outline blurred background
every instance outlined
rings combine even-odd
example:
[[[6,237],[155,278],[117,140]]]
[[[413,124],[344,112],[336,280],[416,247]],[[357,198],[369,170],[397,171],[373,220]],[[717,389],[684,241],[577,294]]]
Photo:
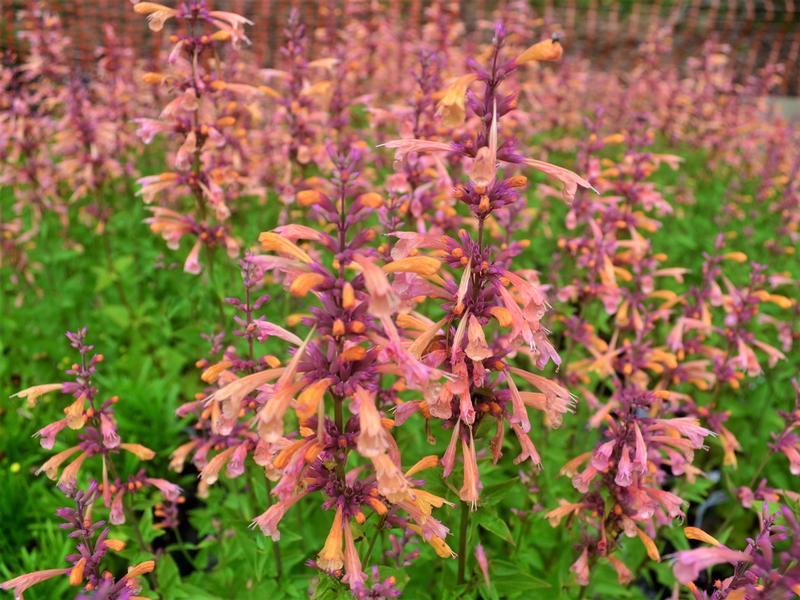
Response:
[[[767,65],[781,64],[785,74],[780,85],[773,91],[784,110],[799,117],[792,99],[800,94],[800,0],[653,0],[644,2],[633,0],[459,0],[445,3],[452,16],[463,22],[463,33],[467,40],[491,31],[488,25],[498,18],[511,21],[521,12],[532,12],[540,18],[544,29],[563,33],[568,54],[589,60],[600,68],[626,68],[637,47],[658,33],[669,33],[673,43],[662,59],[680,64],[710,39],[729,46],[741,82]],[[336,28],[349,19],[369,20],[379,13],[394,12],[407,27],[398,31],[412,38],[418,29],[428,25],[430,0],[208,0],[209,7],[244,14],[255,23],[251,30],[252,51],[263,65],[274,65],[282,39],[282,30],[291,9],[297,7],[310,31],[323,32],[327,28]],[[117,35],[127,37],[144,56],[156,57],[165,38],[147,34],[145,20],[133,13],[128,0],[51,0],[47,6],[60,14],[68,35],[72,38],[71,59],[79,65],[94,61],[96,49],[101,41],[104,24],[113,25]],[[21,14],[31,3],[27,0],[0,0],[2,49],[11,52],[18,41],[14,34]]]

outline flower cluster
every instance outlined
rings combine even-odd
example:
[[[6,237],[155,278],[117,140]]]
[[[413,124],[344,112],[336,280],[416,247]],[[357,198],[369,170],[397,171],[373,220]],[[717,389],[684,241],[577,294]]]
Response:
[[[176,20],[182,27],[181,33],[171,35],[172,47],[163,72],[147,72],[143,77],[146,83],[163,87],[161,91],[169,100],[157,118],[137,118],[139,136],[149,144],[157,134],[174,135],[182,141],[170,158],[171,170],[140,178],[140,192],[146,204],[160,203],[151,207],[152,216],[147,220],[153,232],[161,235],[172,249],[176,249],[185,235],[194,241],[184,263],[184,271],[195,274],[200,273],[200,250],[205,247],[212,262],[215,249],[221,248],[232,258],[239,254],[239,244],[231,234],[227,223],[239,194],[248,187],[247,174],[241,166],[241,155],[247,155],[246,137],[238,135],[242,116],[237,106],[265,93],[254,85],[226,80],[220,57],[228,45],[234,48],[248,41],[243,28],[252,22],[231,12],[208,10],[204,2],[181,1],[176,9],[148,1],[133,5],[136,13],[146,15],[150,30],[161,31],[167,21]]]
[[[151,573],[155,567],[154,560],[147,560],[130,567],[124,575],[117,577],[110,571],[103,568],[104,558],[108,552],[119,552],[126,547],[122,540],[109,537],[110,529],[103,520],[93,520],[92,509],[100,494],[97,483],[92,481],[85,491],[78,488],[62,485],[61,490],[74,502],[74,506],[57,509],[57,516],[65,522],[58,527],[69,532],[68,537],[76,540],[75,553],[65,557],[70,567],[48,569],[25,574],[1,583],[0,589],[13,591],[16,598],[21,599],[25,591],[34,585],[57,577],[66,576],[71,586],[82,586],[83,591],[75,597],[81,600],[92,598],[102,598],[110,600],[134,600],[141,588],[138,578]]]
[[[328,147],[334,168],[329,181],[317,181],[318,188],[298,192],[298,203],[336,227],[332,234],[294,223],[260,235],[261,254],[246,256],[243,265],[245,301],[229,300],[244,317],[236,317],[240,329],[234,332],[247,340],[248,356],[238,360],[234,351],[226,351],[222,360],[205,368],[203,379],[218,386],[203,402],[201,422],[205,435],[179,449],[176,460],[193,450],[195,463],[202,461],[201,479],[210,486],[226,464],[229,477],[241,474],[248,454],[278,483],[271,489],[276,501],[252,523],[276,541],[280,539],[279,522],[291,507],[309,494],[320,495],[323,508],[334,511],[332,528],[314,563],[322,571],[340,575],[358,597],[377,592],[386,596],[389,590],[369,592],[365,568],[355,546],[353,523],[364,524],[367,514],[376,513],[381,528],[398,528],[420,536],[445,558],[452,554],[444,540],[449,530],[432,515],[432,508],[444,506],[445,500],[424,490],[416,473],[439,464],[435,456],[426,457],[404,470],[400,450],[391,433],[393,422],[384,412],[394,406],[398,389],[425,386],[434,372],[404,347],[391,317],[398,307],[386,272],[429,272],[432,263],[412,261],[382,268],[376,264],[375,231],[361,224],[383,200],[377,193],[365,191],[359,168],[365,151],[357,144],[344,151]],[[318,303],[292,320],[310,330],[305,339],[256,315],[267,297],[251,298],[252,291],[267,272],[274,273],[290,294],[301,299],[313,294]],[[270,355],[255,360],[254,342],[280,338],[293,347],[291,358],[285,362]],[[296,242],[310,240],[316,247],[305,251]],[[221,451],[209,460],[204,457],[211,447]],[[396,380],[393,386],[382,383],[385,377]]]
[[[122,450],[145,462],[154,458],[155,453],[141,444],[121,441],[114,414],[119,398],[113,395],[102,402],[93,380],[98,364],[104,360],[103,355],[93,353],[93,346],[86,343],[87,328],[75,332],[66,333],[70,344],[80,355],[80,362],[72,364],[66,373],[73,378],[66,382],[36,385],[17,392],[14,397],[25,399],[29,408],[35,407],[41,395],[57,391],[73,398],[63,410],[64,416],[40,429],[36,434],[43,448],[53,450],[60,433],[70,430],[76,431],[76,443],[56,453],[38,468],[37,474],[42,473],[62,486],[71,489],[76,487],[79,475],[85,463],[99,461],[100,474],[98,488],[105,506],[109,509],[109,521],[116,525],[124,523],[130,514],[128,507],[134,495],[144,489],[155,489],[165,502],[174,503],[182,501],[180,487],[164,479],[147,476],[144,469],[126,478],[121,471],[122,464],[118,456]],[[165,527],[175,525],[172,518],[161,525]]]
[[[667,478],[667,473],[693,481],[703,472],[693,465],[695,450],[704,449],[708,436],[718,435],[726,464],[735,466],[740,443],[724,424],[730,413],[717,407],[715,388],[739,388],[743,379],[761,374],[762,365],[754,350],[765,353],[769,367],[785,357],[781,351],[757,337],[760,323],[781,323],[763,309],[770,304],[782,309],[791,308],[793,301],[773,289],[786,281],[779,277],[768,279],[763,265],[752,264],[748,282],[739,288],[725,276],[722,265],[748,262],[745,253],[724,251],[724,237],[717,238],[716,254],[705,256],[700,286],[686,287],[687,269],[664,266],[669,256],[654,250],[651,238],[674,208],[648,179],[663,164],[679,169],[680,158],[649,151],[654,136],[647,117],[636,119],[623,132],[603,133],[604,114],[600,110],[588,124],[591,132],[579,156],[600,198],[579,198],[569,206],[565,223],[569,233],[557,242],[574,257],[575,272],[565,276],[564,270],[552,273],[565,314],[563,335],[569,342],[568,353],[580,349],[584,357],[568,361],[564,381],[586,397],[593,412],[589,424],[602,432],[595,449],[578,455],[562,469],[583,497],[577,502],[564,501],[547,515],[554,526],[573,515],[585,527],[579,557],[573,566],[577,582],[588,586],[590,568],[599,557],[609,561],[623,584],[631,579],[631,571],[614,554],[624,536],[639,536],[653,561],[661,558],[653,538],[657,527],[683,516],[684,499],[674,493],[675,481]],[[619,161],[599,156],[602,151],[622,144],[625,150]],[[595,326],[587,316],[595,302],[607,317]]]
[[[107,552],[123,549],[105,526],[127,524],[143,554],[174,556],[180,574],[210,587],[227,576],[224,561],[257,556],[241,584],[254,593],[294,595],[303,563],[311,569],[311,591],[380,599],[421,592],[400,573],[440,578],[462,595],[510,596],[525,570],[584,594],[613,570],[621,587],[662,584],[669,571],[651,564],[674,550],[674,579],[698,598],[785,596],[798,592],[795,476],[800,472],[800,399],[788,399],[799,339],[796,254],[800,231],[798,128],[776,115],[765,100],[784,72],[774,60],[747,78],[736,74],[737,51],[713,38],[673,63],[678,22],[653,25],[622,66],[601,69],[563,49],[576,25],[574,12],[555,30],[554,8],[537,15],[524,0],[512,0],[472,21],[473,5],[449,0],[390,2],[301,3],[290,11],[268,69],[248,49],[249,19],[204,0],[132,1],[132,16],[170,41],[163,51],[145,58],[111,25],[104,26],[93,66],[76,70],[60,19],[35,2],[19,15],[19,55],[4,53],[0,70],[0,276],[11,283],[15,311],[47,300],[34,276],[65,249],[75,265],[93,255],[93,235],[106,255],[92,298],[100,323],[115,310],[103,286],[110,281],[129,315],[128,330],[108,333],[171,341],[186,315],[170,303],[192,282],[163,272],[158,279],[177,290],[157,319],[125,293],[137,284],[115,269],[128,258],[142,259],[142,275],[162,266],[159,239],[139,240],[143,209],[150,229],[181,254],[182,267],[216,292],[216,307],[199,298],[186,331],[203,332],[210,349],[169,355],[184,380],[196,357],[197,387],[178,384],[185,438],[166,445],[172,471],[184,472],[191,519],[180,487],[156,474],[156,454],[118,426],[119,398],[100,393],[97,372],[102,362],[82,330],[67,335],[79,357],[62,382],[32,386],[14,394],[28,403],[14,414],[28,419],[44,395],[60,391],[68,400],[58,417],[35,434],[51,456],[36,471],[56,480],[76,506],[59,512],[77,545],[65,568],[36,571],[0,584],[18,595],[39,581],[58,577],[79,588],[78,598],[138,598],[138,578],[154,569],[148,560],[123,575]],[[143,252],[118,259],[109,242],[124,228]],[[744,536],[761,504],[760,529],[743,552],[718,542]],[[666,530],[686,519],[686,538],[705,544],[690,550]],[[543,562],[534,527],[560,549]],[[504,560],[489,533],[517,548],[514,561]],[[326,531],[296,540],[308,517]],[[242,291],[220,294],[240,273]],[[145,208],[130,205],[137,181]],[[177,326],[151,338],[157,322]]]
[[[689,586],[695,600],[719,599],[733,597],[790,597],[797,594],[800,589],[800,570],[798,566],[799,549],[796,541],[800,535],[800,524],[795,513],[786,506],[780,506],[772,515],[765,503],[763,512],[759,515],[760,530],[754,539],[748,539],[748,544],[744,551],[734,550],[723,544],[701,529],[690,527],[683,529],[687,539],[699,541],[709,545],[694,549],[680,551],[675,554],[673,570],[678,581]],[[701,571],[722,564],[734,565],[733,574],[725,579],[715,581],[714,590],[710,595],[700,590],[694,581],[698,579]]]

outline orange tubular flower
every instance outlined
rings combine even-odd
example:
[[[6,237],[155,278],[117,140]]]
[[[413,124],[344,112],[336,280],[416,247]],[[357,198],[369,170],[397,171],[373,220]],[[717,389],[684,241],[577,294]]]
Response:
[[[324,545],[317,558],[317,565],[322,569],[329,572],[337,571],[344,566],[343,539],[342,506],[338,506],[331,528]]]

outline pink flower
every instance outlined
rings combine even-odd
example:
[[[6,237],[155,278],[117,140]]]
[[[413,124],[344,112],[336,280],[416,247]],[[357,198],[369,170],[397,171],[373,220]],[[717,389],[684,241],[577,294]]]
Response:
[[[120,442],[120,438],[116,429],[116,425],[109,416],[104,413],[100,414],[101,431],[103,438],[103,445],[107,448],[115,448],[119,446]]]
[[[564,199],[568,201],[573,202],[578,186],[592,190],[598,193],[589,182],[575,173],[562,167],[534,159],[525,158],[522,163],[560,181],[563,185],[563,189],[562,194]]]
[[[390,141],[380,145],[388,148],[395,149],[395,160],[403,160],[407,154],[413,152],[431,152],[435,153],[440,152],[452,152],[453,148],[450,144],[428,140],[412,139],[401,139]]]
[[[515,423],[510,423],[510,425],[515,434],[521,446],[521,452],[514,460],[514,464],[518,464],[529,459],[539,468],[541,468],[541,459],[539,454],[527,433],[523,430],[521,426]]]
[[[22,575],[4,582],[0,583],[0,590],[13,590],[15,599],[22,599],[25,591],[34,585],[61,575],[66,575],[70,570],[70,568],[61,568],[57,569],[50,569],[38,571]]]
[[[625,444],[622,448],[620,458],[617,467],[617,471],[614,482],[621,487],[629,487],[632,483],[632,464],[630,457],[629,447]]]
[[[196,275],[201,272],[201,266],[199,260],[199,254],[203,244],[199,238],[192,247],[185,260],[183,268],[184,272]]]
[[[175,484],[170,482],[167,480],[159,478],[146,478],[144,482],[155,487],[160,491],[166,501],[173,502],[177,501],[181,492],[181,488]]]
[[[125,523],[124,504],[123,504],[126,487],[122,487],[113,497],[109,514],[109,519],[112,524],[117,525]]]
[[[674,431],[689,439],[693,448],[699,449],[704,447],[704,438],[708,436],[714,436],[715,434],[707,428],[700,426],[698,419],[691,417],[679,417],[668,419],[655,419],[649,427],[651,431],[664,429],[669,432]]]
[[[589,569],[589,562],[588,549],[585,546],[579,557],[571,566],[569,570],[575,573],[577,583],[582,586],[585,586],[589,584],[589,578],[590,574]]]
[[[701,571],[718,564],[725,563],[736,564],[740,562],[752,562],[752,557],[748,554],[730,549],[724,546],[706,547],[683,551],[676,553],[673,568],[674,575],[680,583],[687,584],[697,579]]]
[[[370,313],[379,318],[391,316],[395,311],[397,307],[397,299],[387,279],[385,272],[370,259],[356,254],[353,259],[362,269],[365,284],[370,295],[369,303]]]
[[[365,457],[374,457],[386,451],[388,447],[387,438],[380,415],[375,405],[375,395],[358,385],[355,396],[358,403],[360,430],[357,442],[358,451]]]
[[[481,544],[477,544],[475,548],[475,557],[482,574],[487,587],[491,586],[489,571],[489,565],[487,556],[484,548]]]
[[[68,419],[65,418],[54,422],[37,431],[34,435],[40,437],[40,443],[42,447],[49,450],[53,448],[57,435],[67,427]]]
[[[457,443],[459,439],[461,421],[459,419],[455,424],[448,446],[442,458],[441,462],[443,469],[443,475],[445,478],[449,476],[455,464],[456,453],[457,449]]]
[[[462,452],[464,459],[464,481],[462,487],[459,492],[459,496],[461,500],[470,504],[472,510],[476,510],[479,494],[482,486],[480,478],[474,442],[471,431],[469,445],[462,437]]]
[[[595,449],[592,454],[591,463],[592,466],[599,471],[606,472],[608,468],[611,455],[617,443],[616,439],[605,442]]]
[[[305,495],[305,493],[300,493],[288,497],[275,503],[271,506],[263,513],[254,519],[251,524],[251,527],[259,527],[264,535],[270,536],[275,541],[280,540],[280,532],[278,529],[278,525],[285,514],[297,501]]]
[[[510,421],[513,424],[518,424],[523,432],[525,433],[529,432],[531,427],[525,404],[515,383],[510,374],[507,378],[507,383],[509,390],[511,393],[513,412]]]
[[[361,588],[365,582],[366,576],[362,569],[362,567],[358,552],[355,546],[349,520],[344,524],[344,538],[345,542],[344,557],[344,562],[345,574],[342,580],[349,585],[352,590],[357,590]]]
[[[235,449],[226,467],[226,473],[228,477],[234,478],[244,474],[245,465],[244,463],[250,448],[250,441],[245,441],[235,447]]]

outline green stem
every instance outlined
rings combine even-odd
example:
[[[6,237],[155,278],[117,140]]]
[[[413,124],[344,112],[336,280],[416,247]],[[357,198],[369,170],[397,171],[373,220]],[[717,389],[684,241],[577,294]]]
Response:
[[[217,305],[219,316],[221,330],[224,331],[226,322],[224,307],[224,302],[221,295],[218,291],[216,284],[215,271],[215,251],[213,248],[207,247],[208,262],[209,268],[208,272],[209,276],[209,285]]]
[[[368,565],[371,554],[378,538],[380,534],[383,530],[383,526],[385,521],[385,515],[379,521],[371,539],[364,558],[362,562],[363,565]]]
[[[340,435],[344,432],[343,398],[333,394],[334,402],[334,410],[335,422],[337,430]],[[343,482],[345,479],[345,462],[337,459],[336,464],[336,470],[338,478]]]
[[[457,584],[461,585],[465,583],[465,579],[467,552],[467,537],[469,525],[470,510],[468,503],[461,501],[460,529],[459,536],[458,567]]]
[[[186,543],[183,538],[178,527],[173,527],[172,530],[178,544],[178,548],[180,552],[190,565],[194,565],[193,559],[189,554],[185,547]]]

